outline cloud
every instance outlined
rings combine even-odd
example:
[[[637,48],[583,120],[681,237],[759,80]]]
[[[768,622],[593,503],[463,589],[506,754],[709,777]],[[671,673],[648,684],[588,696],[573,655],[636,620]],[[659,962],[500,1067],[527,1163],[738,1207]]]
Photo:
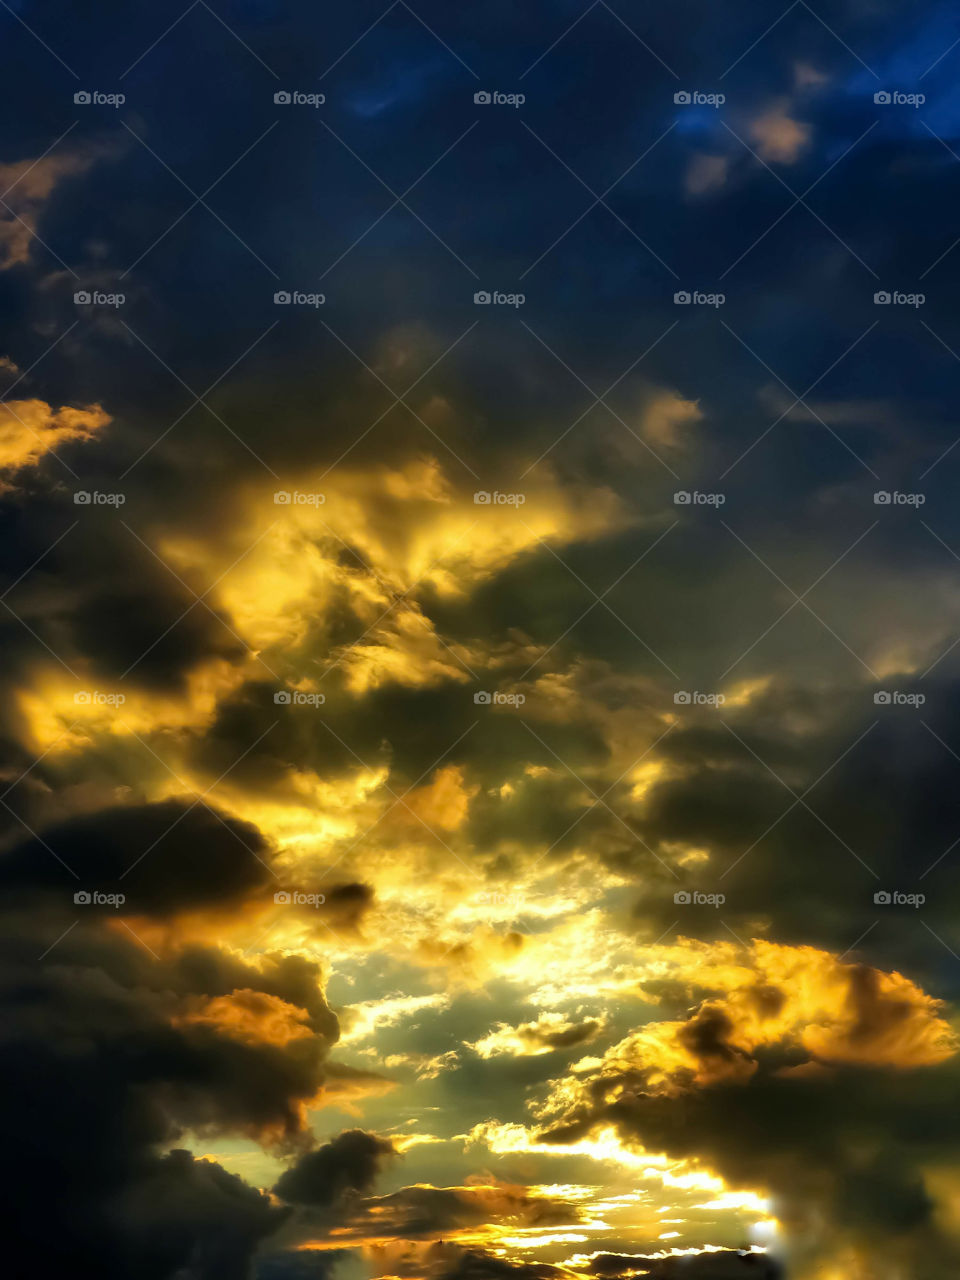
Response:
[[[323,998],[317,967],[297,957],[265,957],[255,966],[210,946],[174,950],[161,961],[124,930],[115,933],[94,917],[66,929],[62,919],[8,912],[4,924],[3,1050],[0,1080],[5,1096],[19,1098],[4,1118],[4,1141],[18,1153],[18,1173],[4,1191],[13,1219],[5,1240],[8,1262],[24,1275],[43,1257],[45,1269],[74,1268],[76,1273],[122,1280],[132,1266],[151,1280],[165,1280],[186,1268],[203,1280],[246,1275],[253,1250],[285,1217],[268,1198],[209,1161],[195,1161],[187,1151],[168,1151],[186,1131],[250,1136],[280,1148],[309,1141],[305,1110],[323,1088],[325,1059],[338,1028]],[[298,1021],[312,1033],[291,1039],[237,1034],[236,1024],[221,1017],[191,1017],[198,1009],[223,1011],[226,1000],[248,1008],[258,998],[262,1008],[298,1005]],[[38,968],[36,956],[50,949],[50,960]]]
[[[598,1035],[604,1026],[603,1019],[590,1019],[579,1022],[569,1020],[559,1013],[543,1012],[535,1021],[513,1026],[500,1022],[494,1030],[469,1046],[483,1058],[507,1054],[514,1056],[534,1056],[587,1043]]]
[[[787,227],[779,184],[734,182],[718,112],[674,109],[657,76],[636,78],[637,45],[599,8],[530,70],[553,131],[459,135],[465,59],[550,43],[519,6],[448,6],[432,34],[398,5],[335,70],[339,100],[398,105],[339,141],[294,107],[265,143],[256,55],[280,69],[330,35],[315,13],[246,7],[233,39],[200,7],[162,39],[131,17],[131,125],[147,139],[93,172],[90,150],[6,166],[14,217],[0,218],[3,343],[37,394],[0,415],[9,486],[0,501],[3,673],[2,889],[12,908],[0,984],[15,1153],[10,1268],[126,1280],[135,1258],[147,1280],[246,1280],[254,1252],[265,1277],[359,1269],[338,1227],[387,1275],[596,1275],[589,1256],[569,1258],[568,1225],[608,1252],[610,1275],[772,1271],[757,1254],[733,1258],[767,1186],[800,1273],[951,1276],[953,1019],[954,867],[956,649],[924,681],[924,722],[895,708],[854,748],[878,714],[866,664],[908,686],[952,645],[960,618],[949,548],[960,545],[950,494],[955,452],[928,473],[928,525],[874,508],[869,470],[906,490],[954,441],[951,287],[930,291],[921,326],[895,308],[866,334],[863,265],[913,279],[917,207],[942,280],[954,270],[950,156],[899,113],[855,145],[872,97],[818,23],[780,23],[736,69],[737,94],[765,163],[836,165],[816,207],[843,244],[797,212]],[[406,1146],[411,1187],[368,1202],[345,1224],[340,1203],[301,1205],[272,1232],[278,1200],[174,1152],[199,1140],[270,1187],[326,1126],[321,1105],[360,1111],[364,1130],[444,1139]],[[591,1205],[555,1189],[556,1220],[540,1234],[531,1190],[478,1192],[454,1135],[484,1122],[510,1137],[529,1098],[573,1136],[484,1153],[504,1181],[597,1181]],[[739,58],[754,36],[713,10],[693,41],[677,8],[660,7],[643,39],[696,85]],[[36,280],[31,226],[87,280],[111,281],[136,262],[123,326],[75,313],[67,271]],[[9,60],[10,155],[36,157],[52,139],[49,92],[30,55]],[[642,1185],[651,1144],[691,1171],[750,1189],[734,1208],[695,1209],[676,1186]],[[671,307],[670,270],[711,277],[731,264],[736,317]],[[526,309],[471,308],[469,279],[418,217],[494,286],[529,273]],[[83,487],[127,490],[125,512],[75,508],[48,445],[82,465]],[[49,25],[91,67],[110,31],[50,0]],[[271,276],[300,285],[331,267],[327,310],[270,309]],[[871,884],[907,888],[938,858],[924,914],[874,910]],[[154,136],[143,85],[173,74],[191,90]],[[435,159],[412,207],[387,212],[357,162],[403,189]],[[769,395],[767,365],[798,391],[816,382],[822,424]],[[854,44],[880,70],[890,23],[859,13]],[[677,908],[677,887],[713,889],[728,870],[724,911]],[[92,888],[127,893],[121,909],[73,905],[74,880],[56,853]],[[717,689],[729,698],[721,714],[673,704],[677,688]],[[674,489],[726,489],[724,511],[674,507]],[[331,200],[289,180],[319,147]],[[357,1033],[338,1063],[327,981]],[[522,691],[524,709],[474,707],[476,688]],[[232,162],[209,209],[193,209],[173,172],[201,192]],[[273,904],[278,886],[327,895],[315,909]],[[78,689],[123,689],[122,709],[74,701]],[[933,29],[907,84],[954,39]],[[279,688],[326,696],[322,707],[277,706]],[[524,506],[474,503],[473,492],[518,490]],[[81,107],[75,136],[102,128],[104,111]],[[589,211],[572,175],[611,196]],[[307,1216],[328,1247],[298,1250]],[[656,1241],[672,1206],[682,1240]],[[315,496],[317,503],[275,503],[278,488]],[[804,587],[824,624],[791,602]],[[592,1206],[625,1195],[630,1217]],[[11,37],[50,57],[16,24]],[[463,195],[497,190],[481,210]]]
[[[327,1206],[340,1199],[348,1192],[366,1192],[372,1187],[385,1163],[396,1151],[391,1141],[360,1130],[350,1130],[342,1133],[329,1143],[300,1157],[296,1164],[282,1174],[274,1189],[277,1196],[288,1203]]]
[[[76,408],[64,406],[57,411],[40,399],[8,401],[0,405],[0,471],[14,474],[27,467],[36,466],[45,455],[53,453],[65,443],[88,442],[111,421],[111,416],[98,405]],[[0,493],[12,487],[11,480],[0,480]]]
[[[748,132],[750,137],[756,144],[761,159],[775,163],[794,164],[810,145],[812,136],[811,127],[792,118],[787,103],[778,103],[750,121]]]
[[[187,1150],[174,1150],[164,1157],[151,1162],[118,1193],[110,1205],[110,1215],[117,1226],[117,1246],[125,1265],[144,1277],[166,1277],[174,1273],[208,1277],[248,1274],[255,1251],[263,1240],[279,1229],[288,1213],[270,1202],[269,1197],[251,1187],[210,1160],[195,1160]],[[114,1274],[110,1261],[102,1274]]]
[[[701,196],[722,189],[728,179],[729,161],[727,156],[698,153],[691,158],[684,180],[685,189],[688,195]]]
[[[899,974],[883,974],[812,951],[754,942],[751,956],[722,944],[712,955],[709,947],[667,948],[693,987],[725,988],[725,995],[704,1000],[686,1020],[649,1023],[594,1059],[574,1064],[571,1075],[555,1081],[539,1113],[549,1123],[537,1139],[564,1148],[614,1128],[627,1149],[665,1153],[672,1159],[692,1158],[721,1175],[728,1187],[756,1187],[772,1198],[772,1212],[786,1232],[785,1246],[799,1274],[847,1251],[865,1267],[893,1257],[901,1267],[928,1266],[931,1276],[946,1276],[958,1255],[948,1236],[937,1228],[933,1201],[925,1189],[924,1171],[935,1145],[954,1141],[946,1131],[936,1138],[918,1118],[956,1081],[956,1042],[936,1003]],[[889,1108],[901,1110],[892,1128]]]
[[[832,1065],[843,1063],[902,1069],[934,1066],[957,1055],[958,1041],[942,1015],[942,1005],[898,973],[883,973],[858,964],[845,964],[826,952],[756,941],[745,951],[734,944],[696,944],[654,948],[662,981],[668,975],[701,991],[723,993],[705,998],[686,1020],[649,1022],[606,1050],[602,1059],[576,1067],[582,1095],[615,1099],[642,1082],[645,1088],[674,1092],[693,1086],[748,1082],[760,1064],[760,1050],[776,1049],[790,1053],[794,1067],[808,1061]]]
[[[61,823],[18,845],[0,858],[0,879],[10,891],[43,891],[65,905],[69,899],[62,869],[69,866],[75,877],[74,889],[97,890],[104,894],[124,894],[122,907],[89,905],[88,910],[166,918],[181,911],[238,902],[270,882],[265,860],[271,855],[268,843],[254,825],[223,816],[210,806],[176,799],[154,804],[119,806]],[[44,848],[51,845],[56,848],[60,863]]]
[[[441,1187],[422,1184],[404,1187],[385,1195],[357,1202],[345,1226],[338,1225],[331,1238],[333,1243],[353,1241],[369,1246],[392,1239],[413,1241],[441,1237],[493,1239],[529,1228],[549,1228],[575,1224],[581,1220],[582,1212],[575,1204],[558,1196],[540,1194],[534,1189],[489,1178],[485,1181],[478,1177],[472,1185]]]
[[[710,1253],[685,1252],[682,1256],[670,1257],[635,1254],[623,1255],[599,1252],[588,1259],[577,1255],[565,1265],[515,1261],[480,1250],[464,1250],[451,1266],[449,1259],[443,1271],[438,1264],[431,1272],[438,1280],[568,1280],[584,1273],[613,1280],[624,1280],[639,1275],[655,1280],[781,1280],[782,1271],[774,1261],[752,1251],[717,1250]]]
[[[45,206],[57,187],[67,178],[83,174],[100,157],[95,149],[40,156],[37,160],[26,160],[0,165],[0,189],[3,193],[4,205],[0,218],[0,271],[29,261],[33,241]]]

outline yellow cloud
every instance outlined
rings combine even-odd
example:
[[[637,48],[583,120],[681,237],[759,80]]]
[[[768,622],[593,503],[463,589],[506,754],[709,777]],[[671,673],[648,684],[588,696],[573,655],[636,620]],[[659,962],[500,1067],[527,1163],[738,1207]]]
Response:
[[[651,948],[648,959],[658,977],[668,977],[718,995],[705,1001],[689,1019],[648,1023],[606,1050],[602,1059],[589,1058],[573,1066],[573,1077],[557,1082],[543,1112],[568,1108],[580,1094],[578,1075],[612,1102],[636,1084],[636,1072],[644,1072],[648,1087],[671,1091],[693,1085],[746,1080],[757,1069],[755,1050],[776,1045],[791,1045],[805,1049],[813,1062],[899,1068],[933,1065],[957,1053],[956,1036],[941,1015],[942,1005],[902,975],[845,963],[828,952],[755,940],[744,953],[736,944],[685,943],[675,947]]]
[[[349,616],[354,634],[333,651],[331,661],[345,668],[349,686],[360,693],[389,679],[415,685],[469,676],[467,669],[484,658],[464,646],[446,643],[418,604],[417,593],[430,590],[448,598],[466,598],[477,585],[547,539],[560,543],[597,537],[628,522],[623,506],[609,488],[561,486],[546,472],[527,487],[522,507],[475,504],[472,492],[455,491],[436,459],[421,459],[403,467],[350,470],[344,465],[329,475],[301,476],[280,482],[290,501],[276,504],[273,489],[249,491],[238,499],[237,519],[229,524],[243,535],[222,545],[213,537],[158,537],[160,553],[184,574],[201,574],[209,581],[225,575],[214,594],[240,634],[257,650],[298,647],[331,617]]]
[[[584,1043],[596,1037],[604,1026],[604,1019],[589,1019],[577,1022],[555,1012],[544,1012],[534,1021],[514,1026],[500,1022],[494,1030],[469,1046],[483,1058],[505,1055],[517,1057],[538,1056],[563,1048]]]
[[[0,471],[14,472],[36,464],[41,458],[63,444],[78,441],[88,442],[100,429],[111,421],[111,416],[96,404],[82,408],[62,407],[56,411],[47,403],[37,398],[0,403]],[[0,491],[10,487],[9,483],[0,480]]]
[[[411,792],[404,798],[403,804],[412,819],[418,819],[431,828],[438,828],[446,832],[454,831],[461,826],[466,819],[471,798],[477,794],[478,786],[466,787],[464,779],[464,771],[460,766],[450,765],[437,770],[430,783]]]

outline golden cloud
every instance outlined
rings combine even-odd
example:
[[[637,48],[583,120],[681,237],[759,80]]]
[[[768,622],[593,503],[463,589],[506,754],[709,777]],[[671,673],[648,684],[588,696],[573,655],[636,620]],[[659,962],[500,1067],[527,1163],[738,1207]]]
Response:
[[[40,459],[64,443],[91,440],[99,430],[111,421],[111,417],[97,404],[81,408],[65,407],[55,410],[47,403],[37,398],[0,403],[0,471],[14,472],[37,464]],[[0,481],[0,491],[11,488],[10,483]]]
[[[614,1101],[643,1078],[644,1086],[671,1092],[691,1086],[744,1081],[757,1069],[756,1050],[775,1047],[805,1050],[811,1063],[906,1068],[935,1065],[957,1053],[957,1037],[941,1015],[942,1005],[904,976],[848,963],[814,947],[794,947],[756,940],[745,950],[734,944],[684,941],[680,946],[647,949],[652,972],[717,995],[704,1000],[687,1020],[651,1022],[607,1049],[601,1058],[586,1059],[573,1066],[573,1078],[556,1082],[543,1114],[573,1105],[587,1082],[608,1101]]]

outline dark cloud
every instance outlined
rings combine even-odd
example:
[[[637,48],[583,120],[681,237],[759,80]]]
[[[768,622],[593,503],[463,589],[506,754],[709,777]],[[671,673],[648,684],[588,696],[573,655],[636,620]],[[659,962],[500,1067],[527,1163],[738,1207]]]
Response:
[[[184,910],[235,902],[272,881],[267,864],[271,847],[254,825],[222,815],[206,803],[171,800],[149,805],[118,807],[75,819],[44,831],[36,840],[26,840],[0,858],[0,877],[10,892],[38,890],[70,900],[75,892],[96,890],[111,895],[121,893],[127,897],[121,908],[100,908],[130,914],[169,916]]]
[[[778,1261],[760,1253],[745,1251],[720,1250],[710,1254],[697,1254],[671,1258],[643,1257],[601,1254],[591,1261],[590,1269],[593,1274],[614,1280],[635,1274],[637,1269],[642,1267],[651,1280],[782,1280],[784,1273]]]
[[[695,1254],[671,1258],[636,1255],[599,1254],[589,1262],[588,1271],[592,1274],[614,1280],[622,1280],[640,1274],[655,1280],[781,1280],[783,1273],[775,1261],[759,1253],[720,1250],[715,1253]],[[444,1272],[441,1280],[561,1280],[572,1273],[565,1268],[546,1264],[513,1262],[477,1251],[466,1251],[458,1261],[456,1266]]]
[[[109,1206],[108,1216],[120,1226],[119,1256],[129,1271],[139,1275],[163,1277],[183,1271],[188,1275],[213,1279],[249,1274],[250,1260],[260,1242],[278,1229],[286,1213],[271,1204],[268,1198],[210,1160],[197,1160],[186,1150],[175,1150],[144,1168],[141,1178],[127,1183]]]
[[[126,1277],[133,1271],[162,1279],[182,1273],[208,1280],[245,1275],[258,1242],[281,1226],[285,1216],[268,1198],[211,1162],[195,1160],[186,1150],[161,1154],[188,1130],[209,1134],[257,1134],[265,1143],[300,1144],[307,1140],[305,1109],[323,1087],[325,1058],[338,1027],[323,999],[317,967],[295,957],[276,957],[254,967],[212,947],[192,946],[160,962],[135,940],[105,931],[91,918],[57,941],[55,932],[45,940],[36,920],[8,916],[4,949],[2,1088],[18,1105],[5,1108],[2,1133],[19,1171],[5,1191],[12,1218],[7,1244],[12,1269],[27,1273],[41,1255],[49,1269],[74,1268],[78,1276]],[[243,1017],[254,991],[303,1033],[289,1040]],[[38,967],[37,956],[53,944],[49,957]]]
[[[598,1105],[543,1133],[546,1141],[567,1142],[606,1124],[614,1124],[626,1140],[675,1155],[703,1158],[733,1186],[762,1187],[771,1198],[773,1212],[786,1229],[786,1260],[799,1274],[846,1249],[875,1267],[894,1257],[902,1265],[945,1280],[960,1257],[950,1236],[939,1228],[923,1179],[923,1168],[951,1147],[956,1138],[939,1107],[956,1083],[956,1066],[951,1063],[917,1072],[845,1067],[813,1074],[781,1071],[784,1061],[775,1054],[762,1054],[758,1073],[747,1078],[726,1075],[722,1084],[669,1096],[651,1091],[645,1071],[623,1076],[624,1095],[619,1102]]]
[[[679,1035],[680,1043],[700,1062],[700,1072],[726,1077],[743,1073],[749,1075],[754,1065],[743,1050],[730,1043],[730,1038],[735,1029],[733,1021],[721,1008],[712,1007],[705,1004],[693,1019],[685,1023]]]
[[[390,1141],[360,1130],[350,1130],[342,1133],[330,1142],[301,1157],[296,1164],[282,1174],[274,1189],[280,1198],[290,1203],[320,1206],[327,1206],[343,1197],[347,1191],[366,1192],[372,1187],[387,1159],[396,1153]]]
[[[456,1187],[408,1186],[391,1193],[359,1202],[349,1224],[353,1233],[388,1233],[399,1240],[414,1241],[439,1237],[460,1231],[479,1228],[489,1223],[505,1223],[520,1228],[544,1228],[568,1226],[582,1221],[582,1211],[574,1204],[558,1196],[541,1195],[526,1187],[492,1181],[488,1183]]]

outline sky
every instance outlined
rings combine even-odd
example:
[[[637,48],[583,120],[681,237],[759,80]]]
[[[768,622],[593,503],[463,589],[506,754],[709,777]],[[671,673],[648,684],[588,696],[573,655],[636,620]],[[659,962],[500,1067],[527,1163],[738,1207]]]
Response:
[[[960,319],[960,21],[949,3],[576,0],[356,3],[0,0],[0,914],[0,1081],[7,1217],[0,1253],[10,1276],[135,1280],[952,1280],[960,1271],[960,787]]]

